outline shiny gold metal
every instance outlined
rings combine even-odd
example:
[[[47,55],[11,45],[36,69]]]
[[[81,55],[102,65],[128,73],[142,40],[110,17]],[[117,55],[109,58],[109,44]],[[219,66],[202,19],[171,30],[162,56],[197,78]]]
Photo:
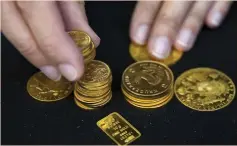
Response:
[[[74,31],[69,31],[68,33],[69,35],[74,41],[78,47],[84,49],[89,47],[87,46],[90,46],[92,41],[91,40],[90,36],[84,32],[82,31],[76,30],[72,30]]]
[[[172,48],[172,50],[170,54],[170,56],[163,60],[159,59],[156,58],[152,56],[148,53],[146,45],[139,45],[132,43],[131,43],[129,47],[129,51],[131,56],[135,61],[139,61],[150,60],[157,61],[165,64],[169,66],[174,64],[181,59],[181,58],[183,54],[183,52],[176,49],[177,48]]]
[[[65,98],[71,94],[73,90],[73,86],[71,82],[67,81],[65,78],[61,78],[61,80],[57,81],[52,81],[41,72],[37,72],[39,73],[35,73],[29,80],[27,84],[27,90],[30,96],[31,96],[35,99],[40,101],[49,102],[60,100]]]
[[[123,74],[122,79],[122,84],[126,90],[133,94],[143,98],[147,97],[151,98],[159,95],[165,92],[170,89],[173,84],[174,77],[172,71],[165,65],[161,63],[153,61],[142,61],[134,63],[126,68]]]
[[[79,81],[79,83],[85,85],[89,84],[94,85],[100,85],[102,83],[107,82],[111,74],[111,72],[109,66],[101,61],[95,60],[91,61],[91,62],[87,64],[84,75],[82,77]]]
[[[110,137],[116,144],[121,145],[127,145],[131,143],[137,139],[141,136],[141,133],[118,113],[114,112],[105,117],[97,122],[97,126],[104,132],[107,134],[106,135]]]
[[[194,68],[196,69],[191,69],[187,71],[186,71],[179,76],[175,82],[174,88],[175,94],[179,101],[189,108],[199,111],[215,111],[223,108],[229,105],[233,100],[235,96],[236,90],[235,86],[233,82],[228,76],[221,72],[215,69],[209,68]]]

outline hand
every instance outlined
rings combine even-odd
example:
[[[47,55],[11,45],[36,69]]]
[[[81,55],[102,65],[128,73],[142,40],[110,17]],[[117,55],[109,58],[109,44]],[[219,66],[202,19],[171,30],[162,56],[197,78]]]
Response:
[[[215,28],[219,26],[223,20],[226,14],[230,7],[231,3],[230,1],[218,1],[214,2],[208,1],[198,1],[194,2],[190,1],[169,1],[165,2],[159,1],[142,1],[137,3],[133,16],[130,28],[130,36],[133,41],[138,44],[148,44],[148,52],[153,56],[159,59],[164,59],[169,56],[171,50],[171,46],[175,46],[179,50],[187,51],[191,49],[198,34],[204,23],[205,23],[211,28]]]
[[[100,44],[100,39],[90,27],[87,20],[84,7],[84,3],[73,1],[57,2],[53,1],[49,2],[41,1],[18,2],[2,1],[2,30],[4,34],[10,41],[26,59],[42,71],[48,77],[53,80],[59,80],[62,75],[70,81],[74,81],[81,77],[83,73],[84,67],[83,57],[76,45],[67,33],[67,31],[74,30],[81,30],[87,32],[91,37],[96,46]]]

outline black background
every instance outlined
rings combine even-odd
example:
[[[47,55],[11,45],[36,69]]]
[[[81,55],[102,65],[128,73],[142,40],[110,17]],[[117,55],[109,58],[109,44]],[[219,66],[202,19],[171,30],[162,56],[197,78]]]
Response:
[[[130,41],[128,35],[129,29],[129,25],[135,2],[89,2],[86,4],[89,20],[92,27],[101,38],[101,45],[98,47],[96,59],[104,61],[111,67],[113,74],[113,97],[111,102],[106,106],[96,111],[83,111],[75,105],[73,99],[71,98],[52,103],[45,103],[39,102],[30,97],[26,91],[26,83],[30,76],[38,70],[28,63],[2,35],[2,113],[2,144],[103,144],[115,144],[96,126],[96,122],[105,116],[113,112],[118,112],[141,132],[142,136],[132,144],[237,144],[237,101],[235,99],[230,106],[215,112],[200,112],[194,111],[184,106],[175,98],[164,107],[153,110],[146,110],[138,109],[127,103],[120,91],[121,75],[125,68],[133,62],[128,51],[128,46]],[[184,54],[181,60],[175,65],[171,67],[176,78],[178,76],[187,69],[198,67],[210,67],[218,69],[230,76],[237,86],[237,16],[237,3],[235,3],[223,24],[219,29],[215,30],[204,28],[199,36],[193,49],[189,52]]]

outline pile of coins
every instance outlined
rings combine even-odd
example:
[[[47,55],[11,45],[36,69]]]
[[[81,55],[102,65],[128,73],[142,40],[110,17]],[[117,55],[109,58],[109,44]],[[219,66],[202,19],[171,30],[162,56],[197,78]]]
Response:
[[[157,108],[162,106],[169,102],[172,99],[173,95],[173,85],[174,79],[172,71],[165,65],[161,63],[154,61],[141,61],[134,63],[127,67],[124,72],[122,78],[122,83],[121,88],[126,100],[131,104],[137,107],[142,108]]]
[[[159,60],[152,56],[148,53],[146,45],[139,45],[132,43],[130,43],[129,50],[131,57],[136,61],[141,61],[150,60],[160,62],[166,65],[170,66],[174,64],[181,59],[181,58],[183,54],[183,52],[178,50],[174,48],[172,50],[170,54],[171,55],[166,58],[167,59],[161,60],[159,58]]]
[[[112,96],[111,86],[112,80],[112,76],[111,71],[108,65],[100,61],[96,60],[92,60],[92,61],[88,63],[85,67],[85,72],[83,76],[80,80],[75,83],[74,96],[75,103],[80,107],[84,109],[90,110],[93,109],[103,106],[111,100]]]
[[[81,51],[84,58],[84,63],[87,64],[91,61],[94,60],[94,59],[96,55],[96,51],[95,46],[89,35],[82,31],[78,31],[78,30],[76,31],[72,31],[68,32],[69,36],[73,39],[77,46],[78,47],[82,49]]]

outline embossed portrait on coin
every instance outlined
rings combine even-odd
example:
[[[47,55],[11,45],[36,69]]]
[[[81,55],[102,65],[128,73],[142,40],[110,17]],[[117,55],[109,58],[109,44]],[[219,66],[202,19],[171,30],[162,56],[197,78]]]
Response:
[[[134,82],[137,84],[141,84],[142,79],[143,80],[146,81],[149,85],[154,86],[155,86],[161,83],[162,79],[164,76],[164,72],[158,68],[156,68],[149,66],[143,66],[139,72],[134,72],[135,74]]]
[[[95,61],[91,62],[87,65],[85,73],[81,80],[83,81],[90,82],[97,82],[105,80],[109,77],[110,72],[107,66],[99,62]]]

